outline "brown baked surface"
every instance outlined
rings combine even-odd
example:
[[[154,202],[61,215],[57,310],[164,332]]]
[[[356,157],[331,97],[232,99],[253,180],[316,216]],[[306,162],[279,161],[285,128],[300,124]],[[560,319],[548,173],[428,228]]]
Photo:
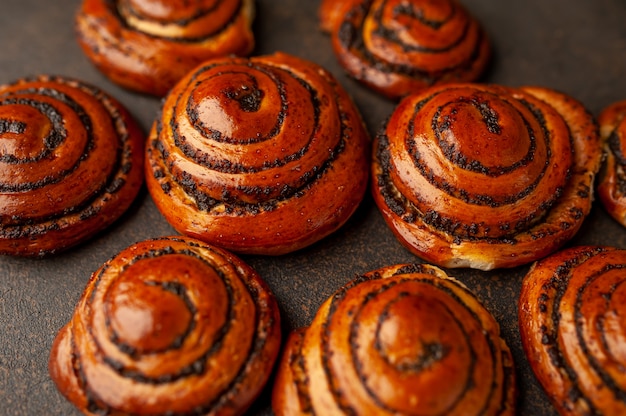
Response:
[[[393,232],[408,249],[425,260],[449,268],[469,267],[483,270],[524,265],[554,252],[574,236],[591,210],[595,177],[602,161],[602,150],[597,123],[587,109],[572,97],[547,88],[535,87],[510,88],[497,85],[449,84],[425,89],[402,100],[375,139],[372,166],[372,190],[375,201]]]
[[[57,76],[41,75],[37,77],[16,80],[0,86],[0,115],[2,130],[2,158],[0,162],[0,225],[0,253],[21,256],[43,256],[60,252],[88,240],[117,220],[131,205],[143,183],[143,158],[145,137],[135,120],[121,103],[101,89],[78,80]]]
[[[330,296],[318,310],[310,326],[299,328],[291,333],[278,368],[272,396],[272,410],[278,416],[326,414],[372,414],[383,415],[412,414],[416,408],[427,414],[468,415],[491,414],[514,415],[516,394],[514,365],[509,348],[500,336],[498,323],[477,297],[462,284],[439,268],[425,264],[399,264],[368,272],[353,279]]]
[[[135,203],[119,222],[95,239],[57,257],[41,260],[0,258],[0,391],[1,413],[20,416],[39,414],[79,416],[73,406],[58,393],[47,373],[48,353],[56,333],[69,319],[90,274],[114,254],[137,241],[175,233],[158,211],[144,188]],[[623,55],[626,32],[624,25],[625,6],[623,0],[530,0],[522,2],[483,0],[465,0],[464,4],[482,22],[493,43],[494,61],[484,80],[509,86],[542,85],[567,93],[583,103],[596,116],[607,105],[624,99],[626,64]],[[287,329],[308,325],[322,302],[355,275],[392,264],[416,262],[416,258],[397,241],[374,205],[371,197],[367,196],[354,216],[333,236],[302,251],[275,258],[247,255],[244,259],[258,271],[275,293],[285,320],[283,327]],[[3,84],[30,74],[53,73],[80,78],[102,88],[125,104],[147,134],[159,106],[159,100],[131,93],[112,83],[94,68],[76,44],[72,15],[81,3],[77,0],[5,0],[0,18],[2,49],[0,56],[0,75]],[[255,28],[257,39],[255,54],[270,54],[279,50],[317,62],[330,70],[353,97],[363,115],[372,136],[391,112],[394,104],[344,76],[328,43],[330,38],[320,32],[317,16],[318,1],[298,0],[258,0]],[[463,269],[449,273],[463,282],[482,300],[500,324],[501,334],[511,349],[518,370],[520,414],[544,416],[556,414],[523,356],[517,321],[517,299],[527,266],[482,273]],[[589,216],[570,244],[609,244],[626,248],[626,231],[606,213],[596,199]],[[250,415],[270,415],[268,390],[264,391],[249,411]]]
[[[172,226],[180,232],[240,253],[270,255],[280,255],[304,248],[322,239],[340,228],[356,210],[364,196],[368,182],[370,141],[359,112],[352,100],[331,74],[313,62],[282,53],[248,58],[222,58],[206,61],[181,80],[166,97],[150,132],[146,152],[146,184],[156,206]]]
[[[337,60],[347,73],[367,87],[392,99],[402,97],[430,86],[452,83],[478,81],[488,66],[491,55],[491,42],[481,23],[463,3],[456,0],[441,0],[436,2],[419,0],[408,2],[394,0],[383,2],[375,2],[364,0],[323,0],[320,5],[319,13],[321,28],[329,34]]]
[[[598,196],[608,214],[612,216],[617,222],[626,227],[626,177],[625,173],[626,161],[624,149],[626,148],[626,99],[611,104],[604,108],[598,117],[601,138],[606,156],[606,161],[598,183]]]
[[[622,318],[624,307],[624,276],[623,269],[626,262],[626,250],[611,247],[595,246],[577,246],[554,254],[536,263],[524,278],[518,306],[521,338],[527,358],[536,376],[561,415],[599,414],[616,415],[626,413],[626,404],[619,398],[626,381],[623,371],[626,360],[623,353],[624,327]]]
[[[246,56],[253,50],[255,42],[252,26],[255,13],[253,0],[213,1],[209,0],[192,2],[178,1],[84,0],[79,10],[75,10],[75,25],[76,39],[88,59],[104,74],[118,84],[137,92],[158,96],[162,96],[181,78],[189,71],[204,60],[216,57],[232,55]]]
[[[193,239],[177,236],[169,236],[139,242],[121,251],[93,273],[69,322],[59,332],[51,349],[49,364],[50,375],[59,391],[82,412],[89,415],[106,413],[135,414],[146,412],[150,414],[221,413],[242,414],[260,393],[269,377],[280,348],[281,335],[280,316],[277,303],[268,286],[256,272],[242,260],[228,252]]]

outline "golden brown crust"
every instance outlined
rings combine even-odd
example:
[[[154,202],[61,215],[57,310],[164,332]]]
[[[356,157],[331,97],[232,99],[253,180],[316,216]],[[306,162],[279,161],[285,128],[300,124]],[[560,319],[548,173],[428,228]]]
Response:
[[[525,264],[554,252],[577,232],[591,208],[594,177],[601,163],[601,149],[597,125],[585,108],[572,98],[552,90],[534,87],[512,88],[471,84],[455,84],[432,88],[406,98],[400,103],[375,141],[372,188],[375,200],[385,219],[400,241],[414,253],[430,262],[447,267],[469,267],[486,270]]]
[[[477,20],[456,0],[447,0],[435,2],[423,0],[402,1],[398,0],[323,0],[319,11],[322,29],[330,32],[335,56],[350,75],[374,90],[391,98],[399,98],[427,87],[447,83],[476,81],[485,70],[490,58],[490,44],[487,36]]]
[[[193,2],[153,0],[84,0],[76,18],[76,29],[79,43],[87,56],[97,68],[115,82],[129,89],[162,97],[184,75],[205,60],[217,57],[231,55],[245,56],[251,52],[254,46],[254,37],[251,27],[254,16],[254,0],[206,0]]]
[[[519,302],[519,324],[523,347],[531,367],[556,409],[563,415],[585,415],[598,414],[611,415],[626,414],[626,405],[623,399],[623,394],[626,384],[624,346],[625,279],[626,251],[608,247],[591,247],[585,246],[563,250],[533,265],[523,281]]]
[[[607,212],[622,225],[626,227],[626,105],[626,101],[614,103],[603,110],[598,117],[606,160],[598,184],[598,195]]]
[[[50,356],[49,367],[51,376],[61,393],[84,413],[90,415],[104,414],[197,415],[214,414],[241,415],[258,395],[269,376],[280,347],[280,318],[275,298],[259,275],[240,259],[225,251],[188,238],[180,237],[165,237],[135,244],[122,251],[93,274],[78,304],[71,320],[57,335]]]
[[[109,225],[124,213],[136,196],[143,181],[143,156],[144,134],[123,106],[103,91],[79,81],[60,77],[40,76],[32,79],[24,79],[0,87],[0,140],[3,149],[0,154],[0,254],[31,256],[44,255],[61,251],[86,240]]]
[[[180,232],[237,252],[275,255],[297,250],[318,241],[342,226],[356,209],[367,189],[369,140],[358,111],[346,93],[330,74],[315,64],[281,53],[269,56],[250,58],[226,58],[206,62],[182,80],[167,97],[149,138],[147,156],[147,185],[156,205],[168,221]]]
[[[408,264],[388,267],[365,274],[344,286],[322,305],[310,326],[290,334],[279,366],[272,396],[272,408],[277,416],[300,415],[332,415],[355,414],[398,415],[407,414],[486,415],[514,415],[515,387],[514,368],[511,353],[499,334],[499,326],[494,318],[468,289],[435,266]]]

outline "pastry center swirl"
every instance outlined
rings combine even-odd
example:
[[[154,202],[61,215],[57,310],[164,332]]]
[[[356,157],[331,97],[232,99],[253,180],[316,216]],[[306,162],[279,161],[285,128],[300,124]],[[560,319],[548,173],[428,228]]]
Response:
[[[224,1],[220,0],[197,0],[192,2],[184,0],[120,0],[120,6],[126,8],[134,14],[148,19],[173,22],[189,19],[201,12],[205,13],[214,9]]]
[[[136,263],[127,270],[112,286],[107,295],[104,307],[109,310],[109,323],[113,339],[122,349],[137,353],[153,352],[180,347],[186,333],[192,330],[194,309],[184,285],[177,281],[177,272],[170,267],[163,267],[163,273],[157,273],[159,263],[164,266],[164,258],[160,257]]]
[[[469,45],[477,41],[474,25],[467,14],[453,3],[449,1],[418,1],[408,2],[397,0],[375,1],[364,20],[363,31],[372,35],[363,37],[368,50],[377,56],[395,64],[405,65],[409,63],[406,57],[410,56],[418,61],[428,61],[426,57],[419,58],[419,54],[433,55],[453,50],[469,40]],[[466,51],[451,58],[452,64],[459,63],[468,55]],[[428,65],[434,65],[444,70],[444,62],[437,62],[439,58],[434,58]],[[385,49],[394,49],[394,53],[385,53]],[[446,64],[450,66],[451,60]]]
[[[529,152],[534,149],[535,143],[531,141],[526,126],[517,112],[504,102],[492,105],[486,97],[475,96],[464,97],[440,107],[433,120],[433,128],[443,153],[448,159],[465,169],[486,173],[494,176],[507,171],[511,167],[523,163],[529,159]]]
[[[377,344],[380,349],[381,353],[390,364],[400,371],[420,372],[430,370],[437,364],[442,365],[446,358],[452,351],[452,346],[464,337],[462,331],[455,323],[454,318],[444,306],[437,302],[419,295],[404,294],[390,304],[383,311],[377,338]],[[462,351],[467,355],[467,349],[457,347],[455,351]]]
[[[263,105],[266,95],[275,96],[280,96],[281,85],[272,82],[269,86],[276,86],[266,93],[259,85],[259,79],[247,73],[236,71],[220,72],[200,81],[190,95],[186,104],[188,118],[199,133],[210,139],[235,143],[251,143],[275,136],[280,130],[284,116],[280,108],[276,109]],[[270,82],[265,74],[259,74],[263,82]]]
[[[117,0],[114,12],[128,27],[138,32],[162,39],[194,41],[206,39],[221,32],[231,24],[240,14],[242,7],[242,0],[227,1],[223,0],[200,0],[191,2],[182,0],[169,1],[159,0]]]
[[[140,350],[161,350],[180,345],[183,337],[192,323],[192,312],[188,306],[189,302],[183,286],[175,284],[164,284],[152,281],[143,282],[132,281],[119,283],[112,297],[111,308],[111,324],[119,342],[135,351]]]
[[[215,276],[208,278],[215,273],[200,260],[180,255],[169,255],[140,260],[130,266],[110,287],[104,299],[104,309],[108,312],[107,317],[111,340],[117,344],[119,349],[133,355],[142,355],[181,349],[188,337],[196,331],[198,315],[202,315],[202,325],[204,337],[218,339],[228,319],[228,309],[225,301],[216,301],[211,304],[212,308],[201,311],[196,306],[199,288],[187,283],[194,279],[211,283],[211,290],[223,299],[229,299],[226,289]]]
[[[68,214],[90,202],[106,185],[116,171],[118,154],[121,143],[111,119],[111,115],[104,106],[94,105],[85,93],[68,87],[23,88],[15,87],[3,95],[0,104],[0,213],[11,221],[28,218],[40,221],[56,216]],[[98,161],[96,169],[90,161]],[[73,190],[68,194],[66,187]]]
[[[343,120],[334,96],[320,87],[319,81],[307,74],[272,65],[234,61],[209,64],[199,69],[188,79],[173,103],[163,114],[163,121],[157,134],[164,138],[156,145],[164,158],[171,159],[171,172],[181,186],[198,201],[199,206],[209,209],[222,201],[228,204],[238,203],[249,204],[267,203],[263,209],[273,209],[270,205],[279,200],[285,200],[305,188],[329,168],[344,148]],[[165,131],[171,131],[172,144],[167,143]]]
[[[360,379],[368,393],[379,405],[389,411],[410,414],[418,405],[423,415],[452,414],[453,409],[465,401],[483,402],[488,397],[493,386],[486,381],[494,377],[493,366],[495,358],[489,341],[480,327],[480,322],[467,307],[444,288],[433,285],[429,280],[397,280],[378,290],[361,294],[368,299],[357,312],[350,328],[350,341],[353,364]],[[428,391],[428,400],[416,393]],[[341,371],[337,365],[334,371]]]
[[[11,164],[34,162],[45,157],[63,141],[67,134],[62,122],[62,116],[49,104],[32,100],[21,100],[9,99],[0,103],[0,161]]]
[[[380,160],[390,160],[389,177],[399,191],[416,209],[427,223],[445,232],[465,237],[501,238],[531,227],[547,216],[568,184],[574,162],[572,136],[563,118],[546,104],[530,96],[514,95],[495,88],[477,88],[466,86],[443,88],[434,94],[403,101],[388,123],[386,132],[387,136],[381,137]]]
[[[419,1],[407,2],[396,0],[387,0],[384,7],[377,10],[376,14],[382,26],[378,34],[390,36],[390,31],[395,31],[395,36],[403,40],[408,44],[419,41],[424,32],[424,26],[433,30],[439,29],[451,19],[456,10],[449,1],[441,1],[437,2],[427,1]],[[429,41],[426,37],[423,41]],[[382,30],[383,26],[386,30]]]

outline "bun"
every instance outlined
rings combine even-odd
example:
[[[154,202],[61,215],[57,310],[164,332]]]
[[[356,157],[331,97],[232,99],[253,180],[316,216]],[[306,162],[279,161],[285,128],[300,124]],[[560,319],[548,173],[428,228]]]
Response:
[[[346,93],[330,74],[315,64],[281,53],[255,58],[226,58],[206,62],[183,79],[165,99],[160,115],[151,132],[147,154],[147,185],[156,205],[172,226],[180,232],[236,252],[278,255],[302,248],[325,237],[343,225],[356,209],[367,189],[369,140],[358,111]]]
[[[607,212],[622,225],[626,227],[626,196],[624,192],[626,184],[626,178],[625,174],[626,166],[626,101],[621,101],[613,104],[604,109],[599,116],[598,120],[606,158],[603,172],[598,183],[598,195]]]
[[[268,378],[280,348],[280,319],[276,302],[268,287],[256,273],[240,259],[220,249],[184,237],[165,237],[135,244],[120,252],[93,274],[68,324],[61,329],[54,342],[49,361],[50,375],[61,393],[82,412],[88,415],[113,414],[119,415],[142,414],[158,415],[183,414],[242,414],[257,396]]]
[[[184,75],[205,60],[233,54],[243,56],[249,54],[254,46],[254,37],[251,27],[255,11],[253,0],[211,1],[206,0],[190,2],[176,1],[165,2],[161,0],[147,2],[135,0],[84,0],[76,17],[76,29],[79,43],[86,55],[96,67],[113,81],[129,89],[162,97]]]
[[[488,38],[477,20],[456,0],[430,1],[421,0],[376,2],[361,0],[323,0],[320,7],[321,28],[331,34],[333,50],[339,62],[350,75],[370,88],[390,98],[398,98],[430,86],[448,83],[476,81],[486,69],[491,52]]]
[[[607,415],[626,414],[626,405],[622,399],[626,377],[623,370],[626,365],[626,358],[623,353],[625,332],[623,318],[625,310],[624,294],[626,251],[607,247],[585,247],[572,248],[558,252],[534,265],[523,280],[519,302],[519,322],[522,344],[531,367],[555,408],[562,415],[602,414]]]
[[[33,256],[50,254],[61,251],[86,240],[105,228],[124,213],[136,196],[143,180],[143,148],[144,136],[135,122],[121,104],[101,90],[76,80],[60,77],[41,76],[0,86],[0,179],[0,254]]]
[[[272,408],[277,416],[306,414],[329,415],[347,414],[370,415],[431,414],[462,415],[494,414],[513,415],[516,390],[512,357],[508,347],[500,337],[498,323],[469,290],[436,267],[425,265],[396,265],[368,273],[350,282],[324,302],[309,327],[294,331],[289,338],[279,365],[272,396]]]
[[[471,84],[455,84],[431,88],[406,98],[397,107],[376,139],[373,166],[373,192],[375,200],[388,224],[402,243],[411,251],[429,262],[445,267],[468,267],[485,270],[522,265],[543,257],[553,252],[575,235],[591,208],[594,177],[601,164],[601,148],[597,125],[587,110],[571,97],[545,88],[534,87],[512,88]]]

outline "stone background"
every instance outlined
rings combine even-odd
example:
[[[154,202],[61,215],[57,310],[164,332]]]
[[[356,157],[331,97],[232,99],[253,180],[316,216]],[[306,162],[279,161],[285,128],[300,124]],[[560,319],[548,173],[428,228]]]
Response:
[[[0,415],[78,415],[77,411],[58,393],[47,372],[48,352],[56,332],[67,322],[89,276],[107,259],[136,241],[175,233],[159,214],[144,188],[131,210],[113,226],[86,244],[55,257],[42,260],[0,258]],[[482,23],[490,37],[495,52],[490,69],[482,81],[513,86],[538,85],[558,89],[580,100],[595,115],[612,102],[626,99],[626,5],[623,0],[528,0],[522,1],[464,0],[464,4]],[[277,258],[243,256],[265,279],[274,291],[280,304],[285,330],[308,324],[322,301],[355,275],[391,264],[418,261],[396,241],[368,195],[353,218],[337,233],[302,251]],[[125,104],[147,132],[159,106],[159,99],[130,93],[111,83],[90,64],[77,45],[73,30],[73,19],[80,0],[2,0],[0,15],[0,83],[10,82],[20,77],[44,73],[71,76],[100,86]],[[346,77],[336,62],[327,37],[318,30],[317,13],[318,2],[311,0],[258,0],[255,28],[257,39],[256,55],[284,51],[316,62],[332,71],[353,97],[373,134],[393,108],[393,103],[378,96]],[[500,323],[503,335],[514,355],[520,388],[519,413],[523,415],[554,415],[545,395],[536,382],[523,355],[517,325],[517,299],[522,278],[529,268],[525,267],[488,273],[458,269],[449,273],[466,283],[484,302]],[[601,244],[626,247],[626,231],[608,217],[597,202],[578,235],[570,244]],[[268,389],[249,412],[253,415],[270,415]]]

